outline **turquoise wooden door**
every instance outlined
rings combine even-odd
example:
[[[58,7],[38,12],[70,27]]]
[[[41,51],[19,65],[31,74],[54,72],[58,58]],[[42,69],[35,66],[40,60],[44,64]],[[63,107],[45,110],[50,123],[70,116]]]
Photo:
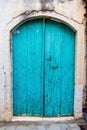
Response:
[[[75,51],[75,34],[70,28],[65,25],[61,23],[57,23],[57,22],[46,19],[40,19],[36,20],[32,20],[25,23],[13,31],[12,36],[12,48],[13,70],[13,114],[16,115],[38,116],[54,116],[73,115],[74,97],[74,73]]]

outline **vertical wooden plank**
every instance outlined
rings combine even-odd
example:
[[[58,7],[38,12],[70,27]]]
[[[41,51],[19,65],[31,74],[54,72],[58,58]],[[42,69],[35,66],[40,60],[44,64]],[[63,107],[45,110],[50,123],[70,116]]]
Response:
[[[61,24],[61,40],[62,38],[61,43],[60,51],[61,53],[61,57],[60,68],[61,74],[60,78],[61,76],[60,82],[61,80],[60,84],[61,82],[61,110],[60,114],[63,116],[64,115],[73,115],[74,113],[74,83],[75,73],[74,75],[75,69],[75,34],[70,28],[66,26]]]
[[[26,40],[26,26],[25,24],[21,26],[13,32],[12,37],[12,51],[13,67],[13,115],[22,115],[24,114],[25,116],[26,112],[26,82],[27,84],[26,77],[26,62],[27,58],[26,60],[27,55]]]
[[[45,84],[45,97],[44,112],[44,116],[56,116],[60,114],[60,70],[59,72],[60,68],[60,41],[61,43],[60,38],[60,25],[53,21],[47,20],[46,19],[45,28],[45,82],[44,80]]]
[[[28,57],[27,62],[27,115],[34,116],[43,116],[43,20],[39,19],[41,20],[37,19],[39,20],[33,20],[29,22],[27,22],[27,53]]]

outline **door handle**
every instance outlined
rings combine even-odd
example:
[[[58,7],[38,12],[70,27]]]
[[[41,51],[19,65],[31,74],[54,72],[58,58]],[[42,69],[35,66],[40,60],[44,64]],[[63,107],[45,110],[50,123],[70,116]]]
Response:
[[[58,66],[52,66],[53,71],[54,70],[58,69]]]

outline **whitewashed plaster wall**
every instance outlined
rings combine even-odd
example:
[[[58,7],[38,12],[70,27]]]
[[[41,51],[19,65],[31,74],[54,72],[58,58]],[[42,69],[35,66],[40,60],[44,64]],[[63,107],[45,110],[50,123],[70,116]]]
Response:
[[[85,16],[84,18],[85,11],[85,7],[84,9],[85,3],[84,4],[83,0],[0,0],[0,121],[9,121],[11,120],[13,116],[12,111],[12,78],[11,55],[11,40],[10,33],[13,28],[19,23],[29,19],[32,17],[50,17],[55,19],[59,21],[59,20],[63,22],[73,28],[76,32],[76,50],[75,73],[75,88],[74,114],[75,118],[79,118],[82,117],[82,102],[83,88],[85,84],[85,37]]]

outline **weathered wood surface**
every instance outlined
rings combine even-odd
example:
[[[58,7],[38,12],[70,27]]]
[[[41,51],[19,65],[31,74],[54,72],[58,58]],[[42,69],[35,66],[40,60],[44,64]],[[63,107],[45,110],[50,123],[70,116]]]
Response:
[[[25,23],[16,29],[13,33],[12,37],[13,43],[12,41],[13,59],[13,107],[14,115],[20,115],[39,116],[58,116],[69,115],[73,115],[74,111],[74,86],[75,56],[75,33],[67,26],[61,23],[57,23],[57,22],[45,19],[39,19],[37,20],[32,20]]]

